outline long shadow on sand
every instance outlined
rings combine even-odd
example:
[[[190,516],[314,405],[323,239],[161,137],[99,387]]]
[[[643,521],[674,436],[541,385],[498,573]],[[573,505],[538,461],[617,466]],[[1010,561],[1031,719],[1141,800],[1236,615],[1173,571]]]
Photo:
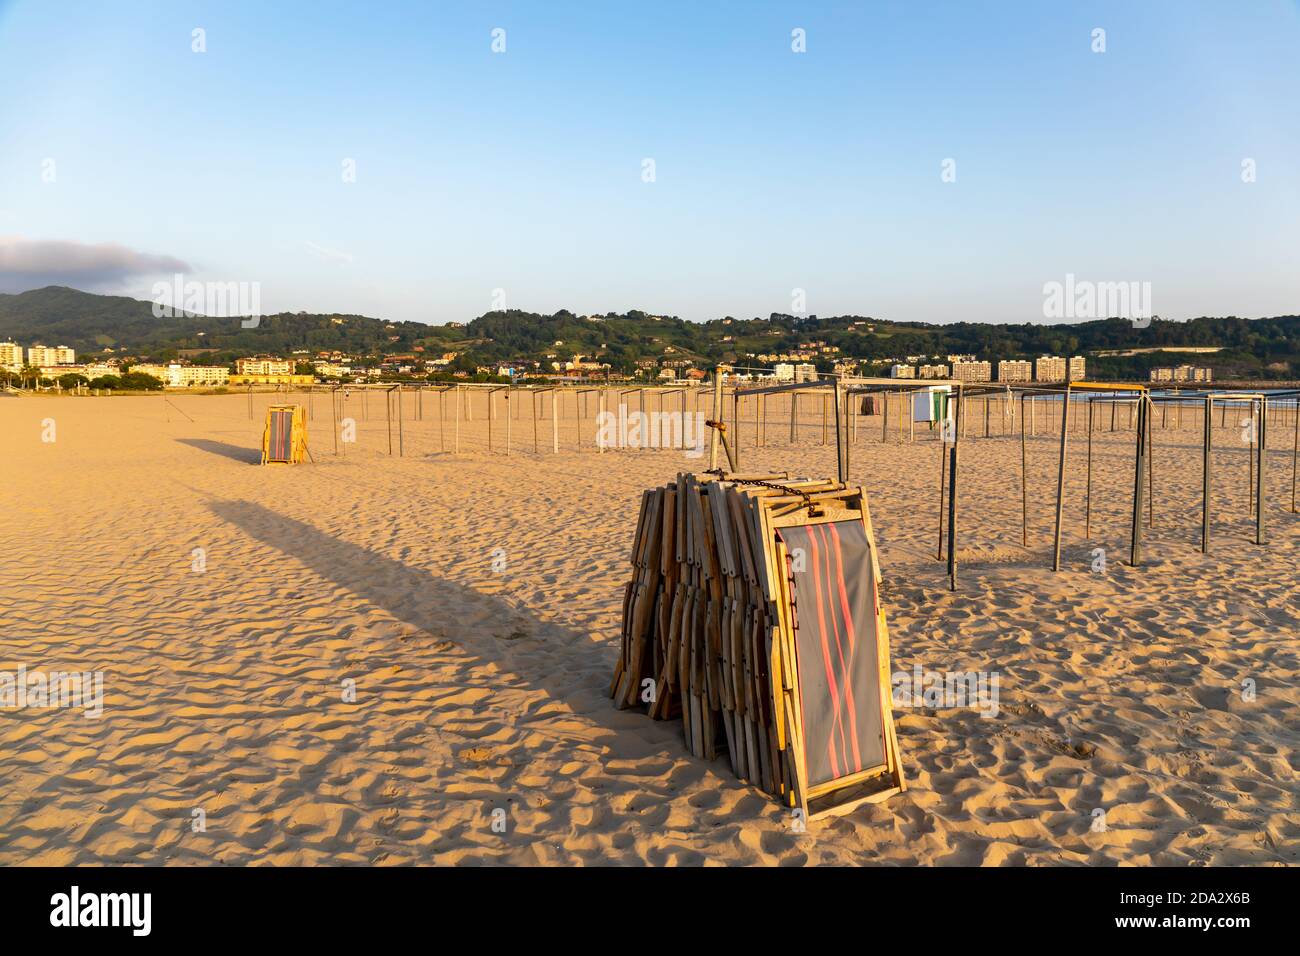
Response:
[[[259,464],[261,460],[261,449],[251,449],[222,442],[205,439],[177,438],[177,442],[211,453],[249,464]]]
[[[537,618],[526,608],[514,607],[496,597],[407,566],[384,555],[330,536],[310,525],[244,500],[213,500],[206,505],[214,514],[241,529],[249,537],[272,547],[304,565],[316,575],[360,597],[403,622],[451,642],[469,654],[504,671],[492,679],[505,690],[541,690],[613,735],[635,730],[643,741],[660,753],[678,737],[668,725],[655,725],[642,715],[618,712],[605,694],[615,651],[593,643],[586,634]],[[285,586],[290,589],[298,571],[286,575]],[[546,701],[529,705],[530,712],[546,706]]]

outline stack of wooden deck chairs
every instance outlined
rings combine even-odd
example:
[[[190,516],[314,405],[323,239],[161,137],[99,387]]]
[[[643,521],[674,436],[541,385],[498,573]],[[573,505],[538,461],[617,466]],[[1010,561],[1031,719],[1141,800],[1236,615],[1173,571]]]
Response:
[[[879,567],[865,491],[832,481],[790,478],[787,474],[731,475],[720,473],[679,474],[675,482],[643,493],[631,557],[633,575],[625,589],[622,646],[609,692],[621,708],[640,707],[653,719],[681,719],[686,746],[697,757],[711,759],[725,752],[734,773],[810,817],[896,794],[904,788],[890,703],[888,635],[878,599]]]
[[[263,438],[261,464],[295,464],[303,462],[308,455],[305,412],[302,405],[273,405],[268,408]]]

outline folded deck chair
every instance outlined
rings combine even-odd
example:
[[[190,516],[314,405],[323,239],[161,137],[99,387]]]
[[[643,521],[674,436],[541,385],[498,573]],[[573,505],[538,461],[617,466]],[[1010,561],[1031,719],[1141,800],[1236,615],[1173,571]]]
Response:
[[[263,440],[261,463],[265,465],[278,463],[291,464],[301,463],[305,459],[307,452],[306,421],[303,407],[299,405],[273,405],[268,408]]]
[[[687,748],[699,758],[726,755],[734,773],[812,819],[902,792],[904,784],[890,698],[888,633],[878,597],[880,573],[865,490],[836,482],[771,474],[749,475],[679,474],[675,483],[644,493],[631,555],[633,576],[625,591],[623,640],[609,692],[621,707],[642,707],[654,719],[680,719]]]
[[[847,520],[783,527],[776,532],[785,566],[791,620],[801,744],[802,793],[807,803],[879,777],[882,785],[863,799],[880,799],[897,791],[900,783],[889,700],[888,647],[879,605],[870,543],[862,520]]]

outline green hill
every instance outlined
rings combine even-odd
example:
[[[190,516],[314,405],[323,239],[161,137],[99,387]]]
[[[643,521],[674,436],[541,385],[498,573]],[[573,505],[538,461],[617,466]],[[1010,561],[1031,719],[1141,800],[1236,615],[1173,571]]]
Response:
[[[774,313],[765,318],[722,318],[700,323],[635,310],[582,317],[566,310],[547,315],[515,310],[487,313],[462,326],[436,326],[346,314],[281,313],[262,317],[257,328],[243,329],[239,319],[190,315],[156,318],[148,302],[123,297],[95,295],[63,287],[49,287],[14,295],[0,295],[0,338],[31,344],[68,345],[85,354],[106,350],[160,360],[173,357],[181,350],[208,349],[219,362],[258,353],[285,354],[301,349],[371,356],[409,352],[421,345],[427,355],[458,350],[461,368],[522,359],[570,358],[578,354],[608,362],[616,371],[632,371],[638,359],[680,358],[704,366],[723,361],[762,365],[751,356],[789,352],[808,343],[827,343],[840,351],[823,353],[817,363],[825,370],[836,357],[882,361],[917,356],[973,355],[988,360],[1091,353],[1098,350],[1150,349],[1165,346],[1216,346],[1224,350],[1211,356],[1153,352],[1130,356],[1090,357],[1089,377],[1144,377],[1150,366],[1189,363],[1211,365],[1221,379],[1300,380],[1300,315],[1255,319],[1202,317],[1183,322],[1155,319],[1144,329],[1120,318],[1071,324],[903,323],[854,315],[823,318]]]

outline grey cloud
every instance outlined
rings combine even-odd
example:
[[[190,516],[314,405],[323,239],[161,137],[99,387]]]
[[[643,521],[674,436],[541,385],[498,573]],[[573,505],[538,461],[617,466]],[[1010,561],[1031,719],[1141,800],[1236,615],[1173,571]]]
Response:
[[[0,236],[0,292],[19,292],[50,285],[65,285],[88,291],[112,291],[133,277],[192,272],[188,263],[175,257],[140,252],[115,243],[93,244],[62,240],[37,240]]]

